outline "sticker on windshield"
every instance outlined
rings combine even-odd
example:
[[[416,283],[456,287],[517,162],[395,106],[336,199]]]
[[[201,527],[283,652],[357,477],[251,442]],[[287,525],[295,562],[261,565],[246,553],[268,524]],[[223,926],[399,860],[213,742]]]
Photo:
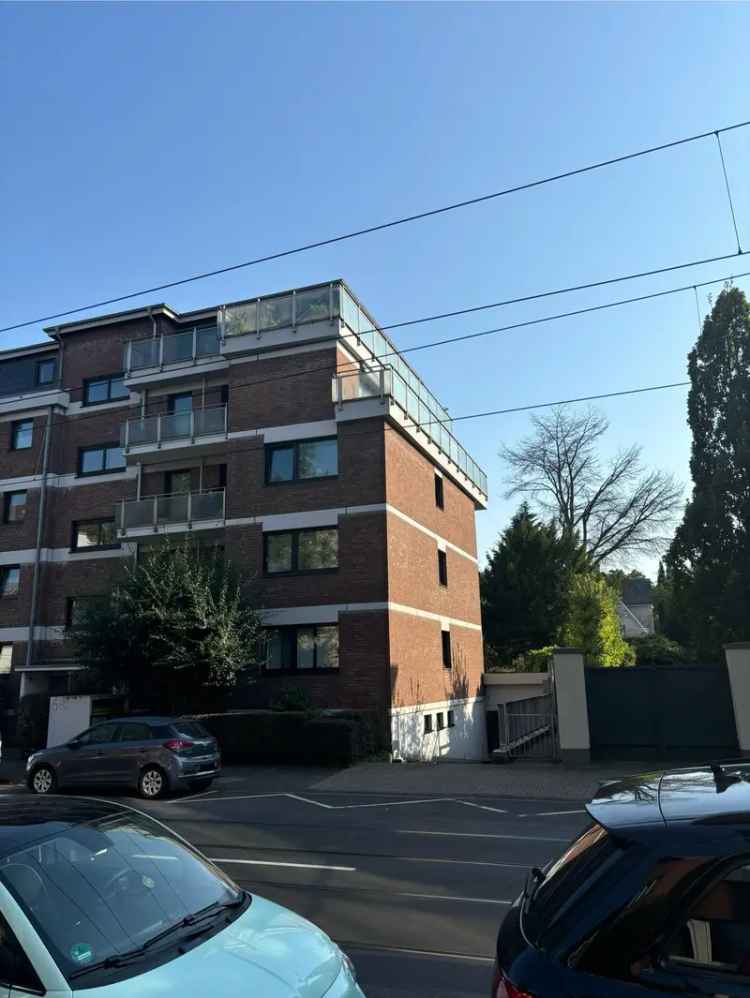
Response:
[[[156,885],[153,879],[145,875],[143,875],[141,879],[143,884],[147,889],[152,890],[154,889]]]
[[[71,946],[69,951],[71,959],[78,963],[85,963],[92,959],[93,955],[92,947],[88,944],[84,943],[76,943]]]

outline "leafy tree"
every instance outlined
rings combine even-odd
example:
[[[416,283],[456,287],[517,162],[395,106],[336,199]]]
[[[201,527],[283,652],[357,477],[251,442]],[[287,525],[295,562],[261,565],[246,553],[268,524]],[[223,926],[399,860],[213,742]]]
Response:
[[[487,566],[480,575],[480,587],[484,635],[497,660],[509,662],[525,651],[554,644],[563,619],[567,589],[573,572],[585,565],[585,556],[574,538],[561,537],[555,525],[540,522],[524,502],[490,554]]]
[[[631,641],[635,654],[636,665],[642,665],[683,664],[690,661],[690,654],[683,646],[661,634],[653,634],[645,636],[634,638]]]
[[[128,684],[138,702],[161,703],[174,709],[178,702],[194,708],[204,688],[234,686],[240,673],[255,666],[260,627],[260,618],[243,597],[241,583],[222,557],[188,542],[177,547],[167,543],[145,547],[139,560],[126,563],[108,601],[95,600],[87,604],[71,631],[81,658],[114,685]]]
[[[531,417],[535,431],[515,448],[505,447],[500,451],[510,470],[508,496],[529,496],[544,514],[555,519],[564,535],[579,538],[596,567],[610,559],[660,550],[669,542],[665,531],[670,530],[682,497],[682,488],[671,476],[660,470],[647,471],[642,465],[640,447],[634,446],[619,453],[608,463],[603,462],[598,453],[599,444],[609,425],[605,417],[593,409],[579,413],[567,406],[559,406],[548,415]]]
[[[561,636],[563,643],[581,649],[587,662],[592,665],[613,666],[632,664],[635,660],[633,649],[622,637],[616,609],[619,590],[600,573],[591,571],[576,574],[571,580],[568,592],[566,613]]]
[[[690,465],[694,491],[664,563],[670,579],[672,612],[679,614],[695,648],[701,655],[719,657],[722,643],[747,639],[750,632],[750,304],[740,289],[727,286],[719,295],[689,356],[690,390],[688,400],[688,420],[693,437]]]

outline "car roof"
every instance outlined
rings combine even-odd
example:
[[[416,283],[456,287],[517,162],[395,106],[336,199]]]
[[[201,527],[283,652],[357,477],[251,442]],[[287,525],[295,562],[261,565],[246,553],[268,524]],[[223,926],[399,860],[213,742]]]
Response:
[[[45,797],[17,794],[8,794],[0,796],[0,859],[28,846],[61,834],[72,827],[99,821],[124,813],[138,813],[127,806],[107,800],[57,796]]]
[[[750,825],[750,762],[729,762],[724,763],[644,774],[604,784],[586,808],[592,818],[610,830],[623,830],[637,826],[658,826],[668,828],[680,823],[711,823],[731,825]]]
[[[172,724],[179,720],[179,718],[167,716],[141,715],[128,715],[130,716],[106,718],[96,723],[116,723],[137,722],[158,725]]]

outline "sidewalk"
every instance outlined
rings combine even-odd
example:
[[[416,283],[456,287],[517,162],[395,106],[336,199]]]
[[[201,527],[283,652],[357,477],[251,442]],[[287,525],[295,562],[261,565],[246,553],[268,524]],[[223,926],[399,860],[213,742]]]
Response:
[[[311,785],[308,789],[329,792],[388,794],[414,794],[418,795],[512,797],[584,801],[592,797],[603,782],[650,769],[647,763],[604,764],[570,767],[553,763],[511,763],[506,765],[475,763],[446,763],[437,764],[413,763],[363,763],[337,772]]]

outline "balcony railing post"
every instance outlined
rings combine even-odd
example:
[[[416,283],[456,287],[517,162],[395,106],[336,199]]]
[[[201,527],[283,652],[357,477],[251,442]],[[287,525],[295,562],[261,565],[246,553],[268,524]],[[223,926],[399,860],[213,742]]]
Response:
[[[160,369],[163,368],[164,360],[164,336],[162,335],[159,340],[159,352],[158,350],[159,358],[159,365]]]
[[[127,344],[126,357],[126,372],[128,376],[131,372],[132,366],[132,340],[129,340]]]
[[[192,330],[192,358],[194,365],[197,360],[197,326],[194,326]]]
[[[154,532],[158,532],[158,496],[153,496],[153,514],[152,519]]]
[[[384,399],[385,391],[385,368],[381,366],[379,373],[379,392],[381,400]]]
[[[225,436],[228,436],[228,406],[226,403],[223,408],[223,421],[224,425],[223,430]]]
[[[192,492],[187,492],[187,523],[190,525],[192,521]]]
[[[190,414],[190,437],[191,443],[195,443],[195,411],[191,409]]]
[[[160,449],[162,441],[162,418],[161,414],[157,414],[156,441],[157,445]]]
[[[125,424],[124,445],[124,449],[127,454],[129,447],[130,425],[130,420],[126,418]]]

